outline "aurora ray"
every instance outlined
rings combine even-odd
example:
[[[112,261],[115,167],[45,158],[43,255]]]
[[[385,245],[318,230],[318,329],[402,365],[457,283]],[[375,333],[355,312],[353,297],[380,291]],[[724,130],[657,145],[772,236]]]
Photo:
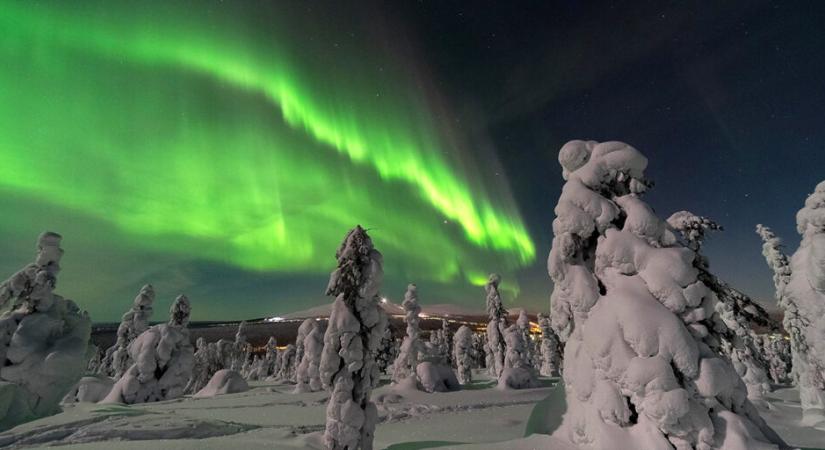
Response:
[[[447,283],[462,278],[473,283],[490,267],[512,270],[534,260],[534,247],[508,194],[490,191],[471,175],[480,165],[464,152],[455,159],[443,155],[450,149],[411,77],[365,38],[353,38],[338,52],[319,42],[307,45],[313,26],[293,11],[267,15],[266,25],[234,10],[211,13],[194,5],[151,3],[125,6],[107,3],[49,4],[48,8],[29,3],[8,2],[0,16],[0,55],[15,66],[0,75],[0,190],[80,213],[92,221],[111,223],[136,245],[187,257],[227,263],[252,270],[321,273],[328,269],[330,249],[334,249],[343,231],[357,222],[378,228],[374,236],[401,276],[416,276]],[[101,241],[123,238],[103,235]]]

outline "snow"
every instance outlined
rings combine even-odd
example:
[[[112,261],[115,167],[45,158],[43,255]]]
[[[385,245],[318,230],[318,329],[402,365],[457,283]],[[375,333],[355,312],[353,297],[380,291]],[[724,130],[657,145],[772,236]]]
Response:
[[[327,393],[321,392],[295,394],[293,385],[270,381],[251,382],[249,391],[198,399],[190,397],[174,400],[132,405],[98,405],[85,403],[65,406],[63,413],[21,425],[0,435],[0,447],[15,444],[41,448],[48,444],[65,444],[66,450],[139,450],[162,449],[222,450],[226,448],[271,449],[323,448],[322,438]],[[400,392],[387,383],[374,390],[372,397],[378,408],[379,422],[375,434],[375,448],[433,448],[438,442],[446,448],[473,449],[526,449],[573,450],[568,444],[544,434],[525,435],[537,404],[549,397],[549,403],[557,407],[548,414],[557,418],[564,412],[563,389],[554,379],[542,378],[540,388],[514,391],[501,391],[494,388],[494,381],[482,371],[474,371],[472,384],[462,391],[432,394],[416,390]],[[825,448],[825,430],[799,426],[801,411],[798,392],[792,388],[782,387],[766,396],[767,404],[758,411],[789,444],[806,448]],[[562,395],[561,401],[555,395],[554,385]]]
[[[193,395],[193,398],[205,398],[223,394],[230,394],[244,392],[249,390],[249,386],[240,373],[232,370],[222,369],[215,373],[206,386]]]

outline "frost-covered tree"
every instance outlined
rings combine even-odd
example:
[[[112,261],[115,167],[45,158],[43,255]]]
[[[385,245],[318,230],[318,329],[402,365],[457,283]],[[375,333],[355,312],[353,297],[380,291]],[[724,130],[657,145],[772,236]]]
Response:
[[[784,313],[783,325],[790,336],[792,357],[792,372],[794,380],[799,388],[803,412],[803,422],[807,425],[825,425],[825,181],[818,184],[796,216],[797,230],[802,237],[799,247],[789,260],[782,252],[780,242],[770,230],[758,224],[757,231],[764,239],[763,253],[773,270],[778,302]]]
[[[276,373],[278,357],[279,352],[276,337],[272,336],[267,340],[264,357],[264,361],[265,373],[261,378],[266,378]]]
[[[561,375],[561,364],[562,360],[561,356],[559,340],[552,328],[550,319],[548,315],[539,314],[538,321],[542,333],[541,340],[541,356],[542,362],[540,370],[540,374],[544,376],[557,377]]]
[[[146,284],[141,289],[133,301],[132,307],[123,314],[116,334],[117,336],[116,343],[106,351],[106,363],[101,372],[118,380],[133,362],[130,358],[128,350],[130,344],[143,332],[148,328],[148,323],[153,311],[153,303],[156,296],[152,285]]]
[[[307,318],[302,322],[297,331],[296,342],[295,341],[296,353],[296,367],[300,364],[303,358],[304,350],[304,341],[307,335],[318,326],[317,321],[313,318]]]
[[[250,358],[251,349],[248,340],[246,332],[247,325],[246,321],[241,321],[236,332],[232,352],[232,361],[230,369],[240,373],[244,373],[244,367],[248,365]]]
[[[388,325],[385,332],[380,345],[379,350],[376,356],[376,362],[379,366],[379,370],[384,374],[391,374],[391,369],[393,364],[399,353],[400,346],[400,342],[394,338],[394,334],[391,326]]]
[[[506,350],[504,331],[507,327],[507,310],[504,308],[498,287],[502,278],[497,274],[491,274],[485,286],[486,298],[486,308],[490,320],[487,327],[487,339],[491,357],[489,359],[490,364],[487,366],[492,376],[497,377],[500,375],[504,367],[504,362]]]
[[[86,355],[91,330],[91,323],[87,313],[80,310],[75,303],[54,293],[63,250],[60,246],[62,238],[58,233],[46,232],[38,236],[36,260],[22,269],[0,285],[0,376],[0,430],[9,428],[20,423],[59,412],[59,402],[81,377],[87,364]]]
[[[323,348],[323,330],[318,322],[312,319],[312,325],[306,333],[302,344],[303,356],[298,364],[296,374],[297,385],[296,392],[315,392],[322,389],[320,378],[319,369],[320,361]]]
[[[528,343],[524,339],[524,334],[518,324],[514,324],[504,330],[504,335],[506,346],[506,351],[504,363],[504,368],[499,377],[498,386],[504,388],[517,389],[532,388],[538,386],[536,371],[531,362],[528,347]]]
[[[473,347],[472,358],[472,368],[481,368],[485,367],[485,346],[486,338],[484,334],[478,333],[473,333],[472,336]]]
[[[278,367],[274,378],[288,382],[295,382],[296,380],[297,367],[296,358],[297,352],[294,344],[288,344],[284,350],[279,352]]]
[[[201,390],[209,381],[214,374],[212,370],[217,369],[213,363],[216,359],[216,356],[212,354],[215,348],[208,345],[203,337],[199,337],[196,341],[196,350],[193,356],[194,360],[192,374],[184,390],[185,394],[194,394]]]
[[[619,142],[570,141],[558,153],[566,182],[555,210],[553,245],[548,260],[548,271],[555,285],[551,299],[552,327],[566,344],[564,357],[567,412],[556,434],[582,448],[711,449],[784,448],[781,439],[767,426],[747,397],[747,389],[729,361],[718,353],[720,334],[717,327],[725,327],[716,314],[717,294],[700,279],[704,264],[697,260],[697,251],[683,244],[665,221],[661,220],[641,198],[649,186],[643,175],[648,160],[632,146]]]
[[[153,326],[139,335],[129,347],[130,356],[134,362],[117,382],[102,403],[118,403],[135,404],[173,399],[182,396],[191,377],[194,363],[194,350],[191,344],[188,325],[191,308],[187,296],[179,295],[170,308],[170,318],[168,323]]]
[[[327,448],[336,450],[351,449],[371,450],[378,416],[377,407],[370,401],[370,393],[379,380],[379,371],[374,359],[387,325],[387,316],[380,306],[378,295],[382,278],[382,255],[374,248],[370,238],[361,226],[356,226],[346,237],[336,253],[337,267],[331,274],[326,294],[335,297],[328,327],[324,336],[324,345],[320,367],[322,385],[331,393],[327,408],[327,415],[324,439]]]
[[[397,357],[393,365],[392,378],[393,382],[398,383],[408,378],[416,373],[416,367],[419,362],[419,355],[422,349],[422,344],[420,340],[420,335],[419,316],[421,309],[418,303],[417,288],[415,284],[409,284],[406,291],[402,305],[405,311],[406,335],[403,340]]]
[[[454,358],[456,366],[456,373],[458,380],[461,384],[468,384],[472,382],[473,352],[473,333],[471,329],[465,325],[462,325],[455,334],[454,339]]]
[[[522,335],[522,339],[524,343],[525,348],[524,352],[529,366],[534,367],[537,365],[535,351],[530,331],[531,327],[529,318],[525,310],[522,309],[519,314],[516,324],[519,331]]]

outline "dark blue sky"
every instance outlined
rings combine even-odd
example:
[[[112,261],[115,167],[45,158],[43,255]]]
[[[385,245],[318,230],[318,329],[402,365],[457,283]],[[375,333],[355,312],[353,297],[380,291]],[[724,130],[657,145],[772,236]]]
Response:
[[[562,143],[574,138],[626,141],[640,150],[651,160],[647,173],[657,184],[647,199],[664,218],[681,208],[716,219],[726,230],[712,237],[706,248],[713,270],[736,286],[761,300],[773,299],[771,273],[762,259],[760,241],[753,231],[756,222],[772,226],[792,249],[796,247],[795,214],[818,181],[825,179],[825,82],[825,2],[698,2],[688,7],[679,2],[557,2],[471,3],[425,1],[408,5],[397,12],[413,28],[419,47],[441,87],[458,106],[457,125],[469,135],[493,140],[541,255],[535,267],[521,274],[525,298],[549,296],[550,283],[542,266],[550,245],[553,211],[562,183],[556,155]]]

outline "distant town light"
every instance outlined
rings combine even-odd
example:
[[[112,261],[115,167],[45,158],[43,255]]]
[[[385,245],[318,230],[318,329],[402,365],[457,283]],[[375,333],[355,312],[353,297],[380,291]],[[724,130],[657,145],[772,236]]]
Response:
[[[389,300],[385,297],[381,297],[381,303],[387,303],[388,301]]]
[[[265,319],[265,322],[276,323],[285,321],[286,319],[282,317],[276,317],[278,316],[274,317],[273,317]]]

